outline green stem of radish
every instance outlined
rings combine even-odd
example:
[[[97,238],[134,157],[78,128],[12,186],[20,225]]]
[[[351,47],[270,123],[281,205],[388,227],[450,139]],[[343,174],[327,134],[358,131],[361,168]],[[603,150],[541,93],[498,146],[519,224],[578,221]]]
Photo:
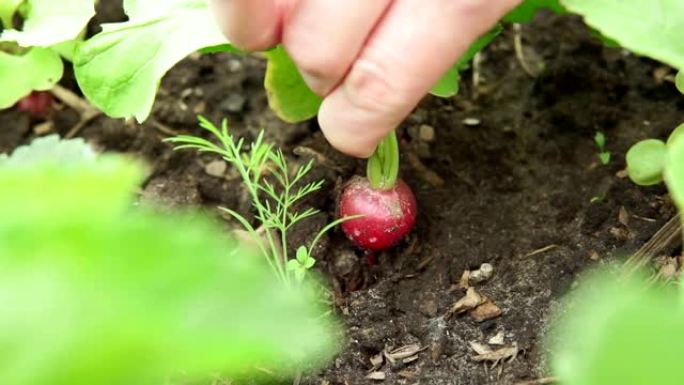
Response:
[[[367,176],[373,189],[377,189],[384,190],[394,188],[398,176],[399,166],[399,147],[396,132],[392,131],[387,135],[377,147],[372,156],[368,159],[367,168]]]

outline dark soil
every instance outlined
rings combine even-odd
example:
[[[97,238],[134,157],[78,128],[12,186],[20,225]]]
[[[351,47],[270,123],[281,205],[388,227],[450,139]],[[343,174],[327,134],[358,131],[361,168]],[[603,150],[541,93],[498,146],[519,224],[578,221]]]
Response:
[[[411,364],[382,367],[387,384],[509,384],[548,375],[543,340],[553,308],[581,272],[606,261],[624,258],[645,242],[674,212],[664,187],[638,188],[621,175],[626,149],[638,140],[651,137],[663,138],[682,120],[684,101],[670,82],[661,82],[656,73],[662,70],[660,64],[600,45],[576,18],[543,15],[523,30],[527,57],[542,59],[546,69],[535,79],[524,72],[513,50],[513,31],[508,29],[485,51],[479,72],[482,80],[476,88],[470,82],[472,71],[465,72],[463,92],[457,98],[442,100],[428,96],[400,128],[403,158],[402,176],[416,192],[420,213],[416,230],[402,246],[378,256],[376,265],[368,266],[365,257],[351,246],[338,231],[331,233],[316,254],[319,270],[328,277],[336,293],[338,311],[348,330],[342,352],[328,368],[303,380],[307,384],[365,384],[371,357],[386,349],[416,343],[426,347]],[[172,206],[201,205],[212,213],[219,204],[249,213],[249,201],[229,168],[224,177],[208,176],[204,166],[216,159],[191,152],[173,152],[168,144],[161,142],[171,131],[199,134],[195,116],[200,113],[215,121],[227,118],[235,134],[251,138],[263,127],[269,140],[281,146],[294,163],[307,160],[314,153],[319,160],[311,178],[325,178],[326,188],[307,202],[324,212],[296,230],[291,241],[301,243],[335,215],[335,200],[343,181],[364,171],[364,163],[336,153],[326,144],[314,121],[296,125],[284,124],[268,109],[263,87],[264,63],[257,58],[219,55],[188,58],[172,70],[162,83],[152,119],[141,125],[100,117],[88,125],[78,135],[104,149],[137,154],[149,160],[154,169],[142,192],[144,199]],[[464,293],[457,285],[464,270],[476,268],[486,261],[495,267],[493,278],[475,286],[504,311],[500,318],[478,323],[467,315],[444,318],[444,314]],[[515,343],[522,350],[515,360],[496,366],[475,362],[469,341],[483,342],[503,330],[506,346]],[[35,136],[27,115],[11,110],[0,112],[0,152],[9,151]],[[64,134],[77,122],[77,115],[66,108],[53,113],[54,131]],[[593,137],[598,130],[605,133],[612,160],[601,166]],[[423,141],[418,133],[422,124],[435,128],[435,141]],[[74,86],[68,77],[63,84]]]

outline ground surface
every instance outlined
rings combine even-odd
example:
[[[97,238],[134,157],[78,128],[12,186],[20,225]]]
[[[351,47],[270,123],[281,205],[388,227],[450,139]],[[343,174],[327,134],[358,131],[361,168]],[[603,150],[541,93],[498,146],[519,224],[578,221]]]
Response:
[[[576,19],[543,15],[522,30],[527,60],[542,60],[546,69],[535,79],[524,72],[513,50],[513,32],[509,27],[484,54],[479,71],[482,79],[477,87],[470,86],[472,71],[466,71],[462,95],[446,101],[428,97],[401,127],[403,178],[414,188],[421,211],[416,230],[406,242],[368,266],[362,253],[355,251],[339,232],[333,232],[316,254],[319,270],[328,277],[336,293],[336,309],[349,330],[342,351],[326,370],[301,381],[308,384],[364,384],[374,356],[383,350],[415,344],[428,348],[417,354],[418,359],[405,365],[385,365],[380,368],[389,384],[510,384],[547,375],[542,341],[555,305],[580,272],[605,261],[623,257],[644,243],[674,212],[663,187],[637,188],[618,174],[624,167],[624,155],[630,144],[647,137],[664,137],[681,120],[684,104],[672,84],[659,82],[660,65],[600,45]],[[306,161],[311,153],[320,155],[313,177],[325,178],[326,188],[307,202],[325,212],[296,230],[293,241],[304,240],[334,215],[334,205],[341,183],[354,174],[363,172],[364,163],[336,154],[324,141],[313,121],[293,126],[281,122],[269,111],[262,87],[264,64],[258,58],[223,55],[189,58],[172,70],[162,83],[152,120],[141,126],[99,117],[77,134],[106,150],[135,153],[148,159],[154,170],[141,195],[146,199],[172,206],[200,205],[212,212],[218,204],[249,213],[249,203],[229,168],[223,177],[209,176],[204,167],[216,159],[189,152],[174,152],[160,140],[173,131],[197,133],[196,114],[200,113],[214,120],[228,117],[235,134],[251,138],[263,127],[269,140],[281,145],[292,161]],[[479,323],[467,315],[442,317],[464,293],[457,285],[464,270],[474,269],[486,261],[495,267],[492,279],[474,286],[502,309],[501,317]],[[502,330],[506,346],[515,343],[521,350],[514,361],[495,366],[474,361],[469,341],[485,342]],[[26,115],[12,110],[0,112],[0,152],[9,151],[36,135]],[[77,114],[66,108],[52,115],[53,130],[64,135],[77,122]],[[592,136],[598,131],[604,132],[613,158],[607,166],[600,165]],[[435,140],[419,135],[423,124],[434,128]],[[74,87],[68,77],[63,84]]]

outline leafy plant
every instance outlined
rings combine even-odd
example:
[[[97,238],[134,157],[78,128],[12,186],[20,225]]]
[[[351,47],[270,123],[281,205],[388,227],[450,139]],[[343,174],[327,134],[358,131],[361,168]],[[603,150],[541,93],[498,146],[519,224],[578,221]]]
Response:
[[[601,162],[601,164],[606,165],[610,162],[611,157],[611,153],[605,149],[606,143],[606,139],[603,133],[599,131],[594,135],[594,141],[596,145],[599,152],[598,156]]]
[[[263,261],[221,235],[221,229],[208,219],[192,213],[160,214],[149,208],[132,206],[133,190],[143,180],[144,168],[137,162],[115,155],[98,156],[81,141],[59,142],[56,137],[37,140],[0,161],[0,262],[0,383],[17,385],[162,384],[176,377],[195,379],[217,374],[233,377],[254,375],[253,366],[277,369],[281,374],[321,364],[333,354],[335,326],[319,316],[322,311],[306,283],[288,288],[272,277]]]
[[[297,211],[297,204],[306,196],[320,189],[323,184],[321,180],[300,185],[304,178],[313,166],[313,161],[297,167],[292,173],[282,151],[263,141],[263,130],[248,148],[242,139],[237,140],[229,133],[227,121],[223,120],[220,129],[204,118],[200,117],[200,126],[211,133],[220,145],[199,137],[182,135],[167,140],[178,145],[175,149],[184,149],[188,148],[219,155],[227,162],[233,165],[240,175],[256,212],[255,217],[259,224],[257,228],[253,227],[246,218],[229,208],[221,208],[237,220],[248,232],[273,271],[283,282],[302,281],[305,272],[316,264],[311,255],[321,236],[338,224],[352,218],[344,218],[333,221],[320,230],[308,247],[301,245],[297,247],[296,259],[290,259],[288,253],[290,246],[288,242],[288,231],[296,224],[319,213],[318,209],[308,208],[303,211]],[[277,184],[272,183],[273,179]]]
[[[0,37],[0,109],[11,107],[20,99],[33,91],[48,90],[62,78],[63,66],[61,56],[70,59],[73,52],[74,42],[81,37],[88,22],[95,13],[94,6],[96,0],[0,0],[0,20],[4,26]],[[17,14],[23,19],[23,26],[21,30],[14,30],[12,20]]]

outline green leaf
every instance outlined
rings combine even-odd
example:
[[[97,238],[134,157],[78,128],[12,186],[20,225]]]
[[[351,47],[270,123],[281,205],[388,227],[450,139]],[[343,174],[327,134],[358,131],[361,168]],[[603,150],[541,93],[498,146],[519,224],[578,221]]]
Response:
[[[666,143],[668,147],[672,145],[672,143],[680,137],[684,137],[684,123],[682,123],[671,132]]]
[[[95,0],[28,0],[29,11],[21,31],[11,29],[3,31],[0,35],[0,41],[10,41],[17,42],[20,46],[27,47],[35,46],[46,47],[74,39],[81,33],[95,13]]]
[[[525,0],[520,5],[504,16],[503,21],[511,23],[527,23],[532,21],[536,14],[541,9],[548,9],[557,13],[564,13],[565,11],[559,0]]]
[[[459,90],[459,85],[460,77],[459,72],[466,69],[476,54],[486,47],[494,38],[500,34],[503,29],[501,25],[497,23],[497,25],[474,42],[465,53],[442,77],[435,86],[431,89],[430,93],[439,97],[450,97],[456,95]]]
[[[50,49],[36,47],[21,55],[13,55],[0,51],[0,109],[8,108],[15,104],[18,100],[35,90],[47,90],[51,88],[61,79],[63,72],[63,63],[59,55]]]
[[[684,133],[681,129],[684,125],[680,125],[678,129],[681,132],[674,137],[671,137],[672,141],[668,141],[668,153],[667,162],[665,168],[665,180],[671,195],[680,212],[684,214]]]
[[[684,94],[684,69],[681,69],[677,74],[675,78],[675,82],[676,86],[680,93]]]
[[[270,107],[280,118],[287,122],[293,123],[303,121],[311,118],[316,115],[320,106],[322,99],[312,91],[307,86],[297,68],[292,60],[283,48],[280,46],[265,53],[268,60],[267,68],[264,85],[267,93]]]
[[[316,261],[314,258],[307,256],[307,257],[303,265],[306,270],[310,269],[315,265]]]
[[[627,171],[630,178],[633,182],[639,185],[646,186],[656,184],[662,182],[662,175],[667,152],[667,147],[663,141],[655,139],[648,139],[639,142],[631,147],[626,154]]]
[[[236,377],[249,375],[253,366],[291,375],[303,365],[314,368],[333,354],[335,328],[321,315],[325,310],[313,295],[315,289],[305,284],[285,288],[255,256],[236,247],[217,223],[196,214],[159,213],[144,207],[133,207],[133,194],[144,173],[137,162],[111,155],[62,167],[60,154],[47,161],[16,167],[0,166],[0,316],[0,383],[16,385],[118,385],[123,384],[160,385],[180,374],[191,380],[217,375]],[[41,146],[30,146],[37,155]]]
[[[296,254],[296,259],[299,263],[304,264],[309,257],[309,254],[306,247],[305,246],[301,246],[297,249]]]
[[[452,66],[442,77],[438,82],[430,91],[431,94],[436,96],[445,98],[454,96],[458,94],[460,77],[459,71],[456,66]]]
[[[677,0],[641,0],[635,1],[613,0],[561,0],[562,4],[570,11],[582,15],[586,23],[595,28],[605,35],[617,41],[620,45],[638,54],[647,56],[671,65],[679,69],[684,69],[684,46],[681,41],[684,34],[684,2]]]
[[[605,136],[602,132],[599,131],[598,133],[597,131],[594,137],[594,140],[597,146],[600,150],[603,150],[605,148],[606,140]]]
[[[226,40],[213,19],[206,0],[170,0],[162,2],[140,1],[125,1],[125,9],[129,18],[127,22],[102,25],[104,31],[78,46],[74,59],[75,74],[80,87],[90,102],[111,117],[122,118],[134,117],[140,122],[144,121],[150,114],[160,80],[170,68],[192,52],[202,48],[225,44]]]
[[[658,289],[648,285],[644,280],[630,279],[602,270],[590,279],[581,282],[577,293],[572,295],[560,323],[553,329],[550,349],[553,353],[551,363],[553,375],[561,379],[563,385],[604,385],[609,384],[632,385],[654,384],[663,385],[676,385],[684,383],[684,372],[672,369],[679,366],[684,350],[684,310],[674,290]]]
[[[600,152],[599,154],[599,158],[601,162],[602,165],[607,165],[610,161],[611,157],[611,153],[609,152]]]
[[[8,29],[12,27],[12,20],[14,15],[18,8],[24,0],[0,0],[0,21],[3,27],[4,28]]]

